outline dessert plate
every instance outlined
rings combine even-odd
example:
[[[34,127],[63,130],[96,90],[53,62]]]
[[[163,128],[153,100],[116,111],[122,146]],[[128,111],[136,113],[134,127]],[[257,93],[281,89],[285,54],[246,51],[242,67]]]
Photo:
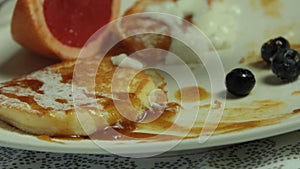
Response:
[[[300,22],[297,17],[300,13],[297,8],[300,4],[297,0],[279,1],[273,1],[269,4],[263,4],[263,1],[248,1],[235,3],[229,0],[226,5],[234,5],[241,11],[235,20],[238,27],[234,41],[229,48],[217,50],[217,54],[222,61],[224,74],[237,67],[249,68],[256,76],[256,85],[252,92],[247,97],[237,98],[223,91],[211,92],[212,82],[204,64],[190,64],[189,67],[195,78],[199,87],[204,94],[200,102],[193,103],[190,109],[180,113],[189,114],[183,117],[177,114],[163,122],[147,125],[146,132],[164,137],[152,138],[149,134],[146,139],[127,139],[105,140],[76,138],[72,139],[60,138],[51,138],[44,136],[35,136],[24,133],[4,123],[0,123],[0,146],[42,151],[69,153],[115,154],[136,157],[146,157],[172,151],[180,151],[209,148],[259,139],[277,135],[300,129],[300,80],[290,83],[283,83],[274,75],[268,66],[260,59],[260,46],[271,37],[284,36],[293,44],[293,48],[297,49],[297,45],[300,41]],[[0,24],[0,82],[5,81],[55,63],[56,62],[37,56],[22,48],[13,41],[10,32],[9,24]],[[206,135],[205,140],[199,138],[211,108],[218,109],[218,100],[213,100],[213,95],[227,102],[222,102],[224,109],[221,119],[212,135]],[[166,88],[170,101],[179,102],[176,93],[179,89],[173,78],[169,75],[162,73],[165,77],[167,84]],[[167,68],[177,74],[180,80],[184,81],[187,77],[181,76],[180,65],[168,65]],[[169,133],[163,133],[164,126],[170,120],[177,126]]]

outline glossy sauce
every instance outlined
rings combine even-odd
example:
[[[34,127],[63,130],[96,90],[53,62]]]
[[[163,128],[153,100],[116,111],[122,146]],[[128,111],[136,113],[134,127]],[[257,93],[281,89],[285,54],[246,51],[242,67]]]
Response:
[[[70,140],[74,141],[87,140],[106,140],[117,141],[135,140],[139,143],[178,140],[198,138],[201,132],[203,131],[204,121],[196,121],[191,128],[181,125],[180,122],[174,123],[177,116],[182,108],[178,103],[169,103],[165,108],[158,118],[152,121],[153,116],[157,116],[148,111],[146,116],[140,121],[136,123],[134,122],[123,120],[122,122],[98,131],[89,136],[83,137],[76,136],[70,137],[58,137],[38,136],[37,138],[41,140],[50,142],[57,143],[57,140]],[[280,122],[281,121],[300,114],[300,110],[296,109],[289,113],[277,114],[275,110],[280,110],[285,106],[282,102],[274,100],[256,100],[251,102],[242,104],[239,107],[225,108],[221,123],[216,124],[217,128],[213,133],[213,135],[217,135],[242,131],[272,125]],[[182,134],[181,135],[166,133],[168,134],[160,134],[170,129]],[[210,106],[209,105],[200,106],[201,109],[208,110]],[[210,131],[209,126],[204,131]],[[182,133],[186,133],[186,136],[183,136]]]
[[[65,99],[56,99],[55,101],[59,103],[65,104],[69,102]]]
[[[169,103],[165,109],[163,113],[160,114],[159,118],[156,118],[158,114],[155,114],[155,112],[146,111],[143,119],[136,123],[124,120],[121,124],[110,127],[108,127],[102,130],[98,131],[90,136],[91,139],[96,140],[150,140],[154,140],[151,138],[155,137],[155,140],[160,139],[175,138],[175,136],[161,135],[151,133],[147,132],[139,132],[139,130],[156,131],[154,132],[160,131],[164,131],[168,129],[169,127],[173,125],[173,119],[177,114],[178,110],[180,107],[178,104],[174,103]],[[155,120],[152,119],[155,118]]]
[[[169,135],[156,134],[148,132],[140,132],[136,130],[145,130],[149,131],[149,130],[157,132],[162,132],[166,130],[171,126],[176,125],[172,122],[177,114],[179,109],[182,108],[176,103],[169,103],[165,109],[165,110],[160,116],[160,117],[152,121],[153,116],[157,115],[147,112],[144,113],[148,113],[143,120],[137,123],[132,122],[124,120],[121,124],[115,124],[117,125],[107,127],[94,133],[89,136],[79,137],[81,136],[74,136],[66,137],[58,136],[54,137],[44,136],[37,136],[38,139],[49,142],[56,143],[56,140],[70,140],[74,141],[87,140],[85,139],[92,140],[132,140],[155,141],[179,140],[181,137],[177,136]],[[178,130],[182,127],[177,127]],[[150,120],[151,122],[146,122]]]
[[[293,94],[291,95],[300,95],[300,91],[295,91],[291,93]]]
[[[299,53],[300,51],[300,44],[291,44],[291,48],[297,50]]]
[[[27,104],[31,105],[31,109],[36,110],[40,112],[44,112],[44,113],[48,112],[53,109],[51,108],[45,108],[41,106],[35,101],[34,96],[18,96],[14,94],[2,92],[0,92],[0,94],[1,94],[9,98],[13,98],[17,99],[22,102],[29,103]]]
[[[280,11],[282,11],[282,7],[285,6],[278,0],[261,0],[261,4],[264,10],[264,12],[266,16],[275,17],[281,17],[281,15],[282,15]]]
[[[175,97],[178,101],[187,102],[196,102],[210,98],[210,93],[206,91],[206,90],[200,87],[192,86],[194,87],[189,87],[183,88],[175,92]]]
[[[40,140],[41,140],[54,143],[60,144],[64,144],[64,142],[59,141],[55,141],[52,137],[43,135],[39,136],[36,137]]]
[[[38,139],[52,143],[65,144],[61,141],[65,140],[71,141],[92,140],[105,140],[109,141],[124,140],[122,141],[129,140],[138,140],[138,143],[141,143],[157,141],[165,141],[178,140],[193,139],[198,138],[203,129],[203,122],[196,122],[192,128],[186,128],[175,125],[175,127],[178,132],[184,132],[188,134],[186,136],[182,136],[163,134],[155,134],[143,132],[137,132],[133,130],[122,129],[118,128],[110,127],[104,130],[99,131],[95,133],[90,136],[82,137],[57,137],[41,136],[37,136]],[[296,115],[300,115],[300,110],[296,108],[293,112],[279,115],[276,115],[272,118],[262,120],[258,120],[239,122],[220,122],[217,127],[213,134],[213,135],[217,135],[236,132],[240,132],[246,130],[257,128],[265,126],[269,126],[280,122],[281,121]],[[160,119],[160,120],[150,124],[141,124],[137,125],[137,128],[141,128],[150,129],[153,131],[163,131],[170,127],[170,124],[174,125],[174,124],[167,120],[169,125],[161,125],[164,120]],[[57,140],[62,140],[58,142]]]
[[[30,79],[25,79],[23,80],[11,81],[4,86],[5,87],[12,87],[17,86],[24,87],[24,88],[28,87],[33,91],[40,94],[44,94],[44,91],[40,90],[40,89],[44,84],[44,83],[38,80]]]

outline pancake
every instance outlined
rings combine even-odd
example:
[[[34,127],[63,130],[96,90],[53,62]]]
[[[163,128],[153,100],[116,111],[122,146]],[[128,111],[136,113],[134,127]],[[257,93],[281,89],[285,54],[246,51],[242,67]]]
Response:
[[[121,125],[130,122],[134,123],[143,113],[151,107],[149,96],[153,90],[160,89],[164,86],[163,78],[158,74],[154,72],[149,73],[137,69],[129,68],[120,68],[112,64],[110,56],[106,56],[99,65],[95,58],[87,59],[84,61],[67,61],[54,65],[45,68],[24,76],[0,84],[0,119],[26,132],[37,135],[60,136],[85,136],[91,134],[108,126],[117,125]],[[97,73],[91,73],[96,66]]]

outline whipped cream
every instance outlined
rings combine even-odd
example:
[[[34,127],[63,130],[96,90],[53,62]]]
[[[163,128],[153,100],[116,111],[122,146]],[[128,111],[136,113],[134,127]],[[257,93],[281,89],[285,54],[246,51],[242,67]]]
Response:
[[[126,54],[122,53],[122,54],[115,56],[111,57],[111,60],[113,65],[127,68],[139,69],[143,69],[144,65],[139,61],[135,59],[130,57]]]
[[[196,25],[212,42],[216,49],[222,49],[231,47],[235,40],[237,32],[238,26],[237,18],[241,11],[240,11],[239,7],[231,4],[226,4],[226,2],[213,2],[211,8],[209,8],[206,0],[179,0],[176,2],[169,2],[155,3],[150,5],[146,8],[146,12],[161,12],[177,16],[177,17],[184,18],[190,15],[194,16],[192,17],[192,23]],[[171,22],[168,19],[167,22]]]
[[[222,49],[231,47],[234,43],[237,37],[237,33],[239,25],[237,20],[239,20],[237,18],[241,12],[240,8],[238,6],[230,4],[226,4],[225,2],[216,2],[212,4],[212,8],[205,13],[206,14],[199,15],[195,15],[192,20],[192,22],[204,32],[212,42],[214,45],[216,49]]]

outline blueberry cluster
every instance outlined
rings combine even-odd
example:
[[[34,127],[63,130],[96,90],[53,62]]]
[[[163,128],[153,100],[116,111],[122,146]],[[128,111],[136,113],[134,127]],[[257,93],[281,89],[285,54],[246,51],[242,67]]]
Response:
[[[290,46],[289,41],[282,37],[278,37],[274,39],[272,39],[263,44],[261,48],[261,55],[264,61],[270,64],[271,64],[272,71],[275,75],[283,81],[286,82],[290,82],[295,81],[298,77],[300,73],[300,57],[299,53],[295,50],[290,48]]]

